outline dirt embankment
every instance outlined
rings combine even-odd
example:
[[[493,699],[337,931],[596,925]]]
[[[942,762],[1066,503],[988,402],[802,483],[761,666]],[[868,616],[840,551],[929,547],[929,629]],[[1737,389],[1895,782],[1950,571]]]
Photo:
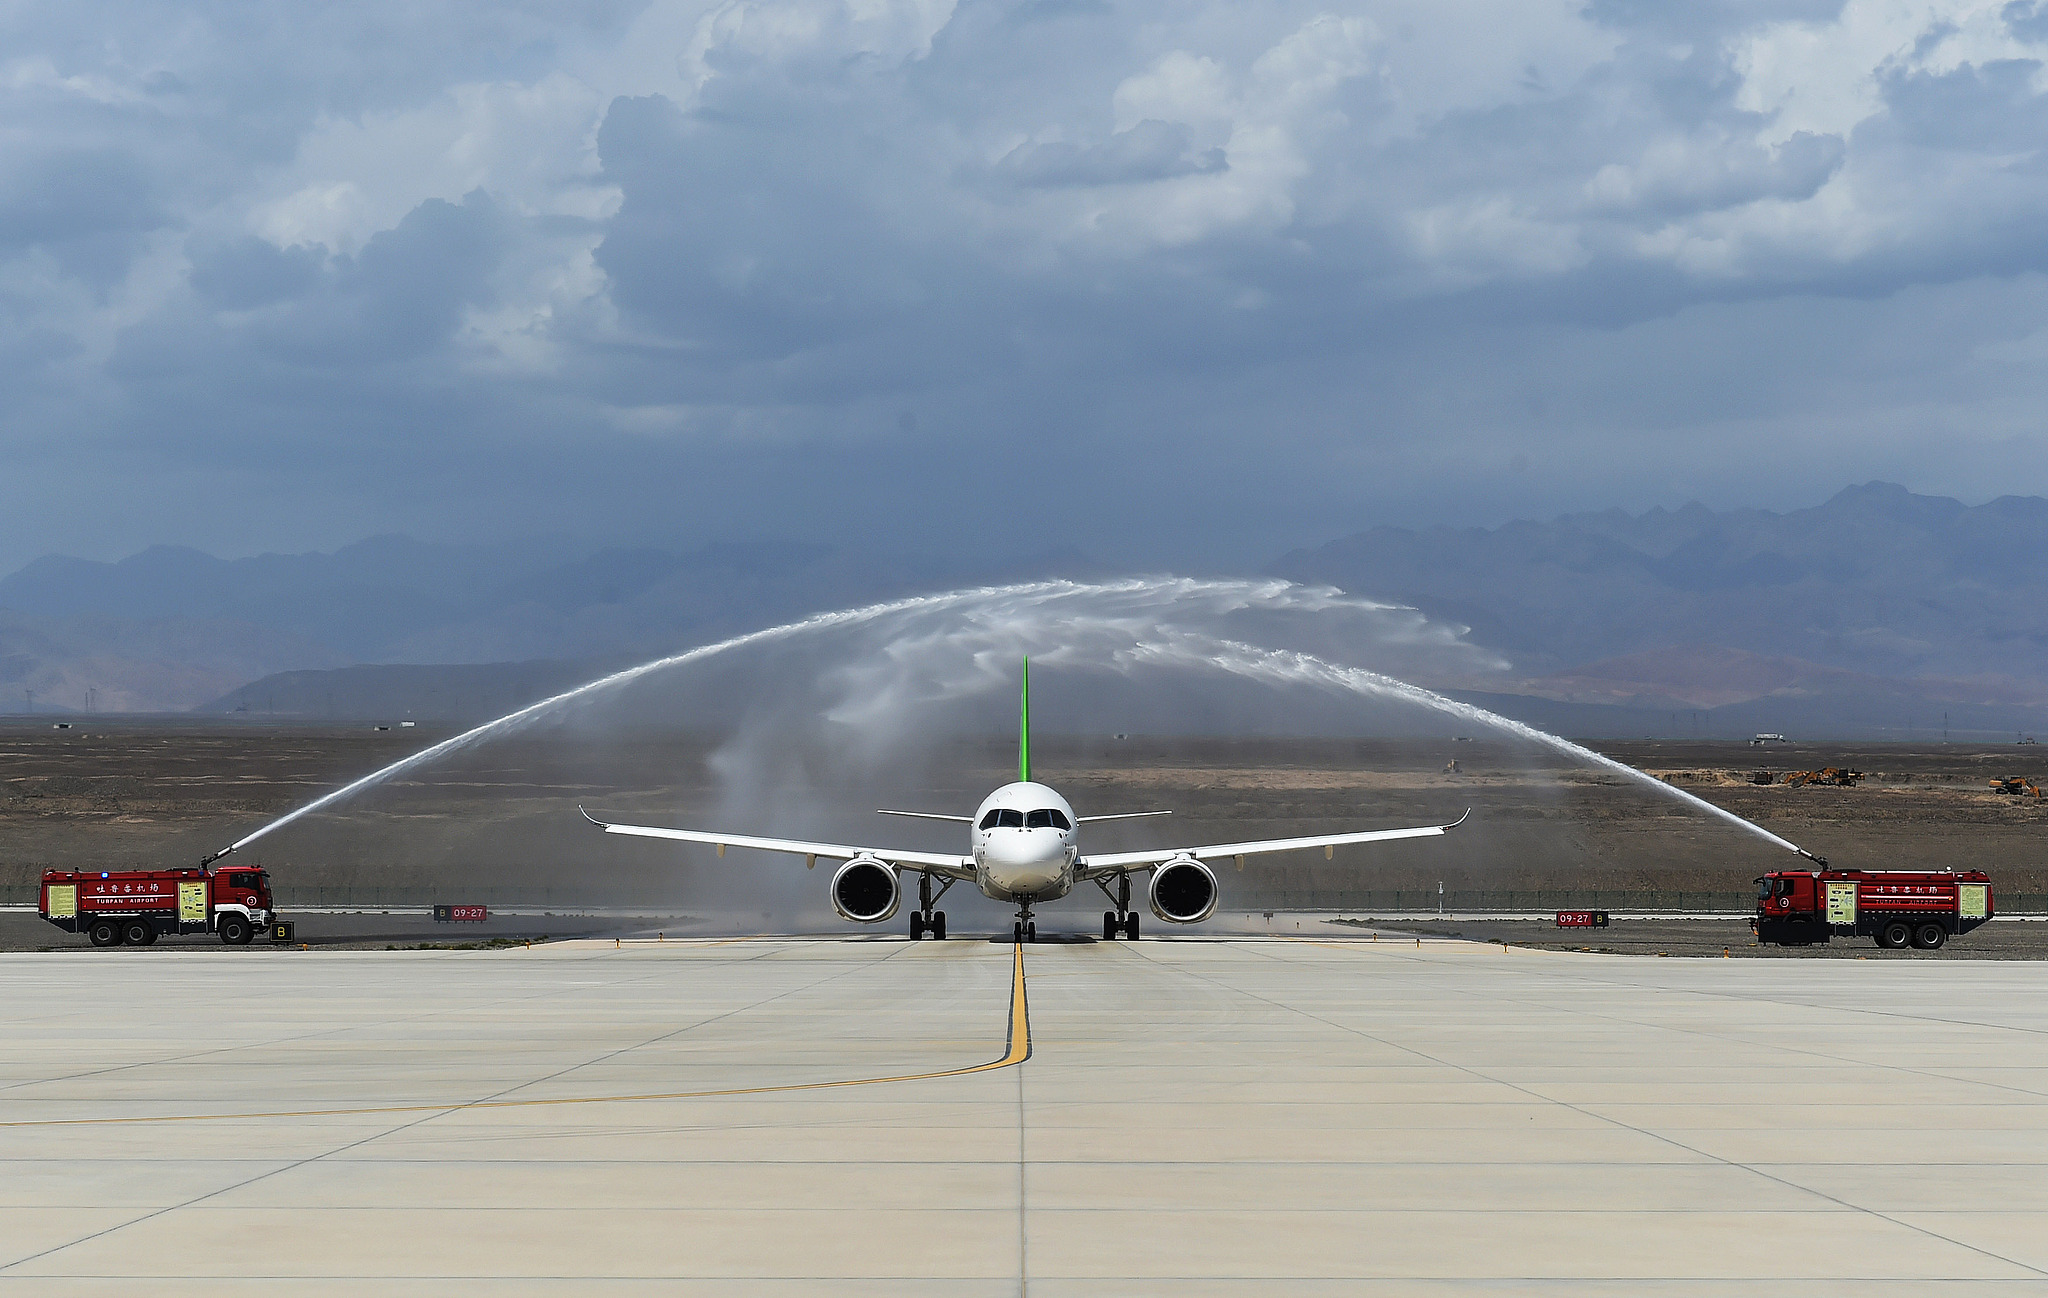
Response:
[[[1758,873],[1794,863],[1783,850],[1624,778],[1527,745],[1439,740],[1042,738],[1034,746],[1035,767],[1085,814],[1164,808],[1172,818],[1089,827],[1085,845],[1098,850],[1225,842],[1347,829],[1449,821],[1472,807],[1472,821],[1445,838],[1264,859],[1221,871],[1233,903],[1344,906],[1443,888],[1456,905],[1495,895],[1507,904],[1564,906],[1618,892],[1740,896]],[[1008,741],[936,743],[917,768],[858,772],[822,759],[793,763],[785,785],[738,792],[715,771],[716,735],[635,736],[625,739],[526,737],[484,745],[263,840],[253,854],[300,900],[346,902],[463,888],[479,900],[688,904],[695,881],[735,877],[735,863],[670,845],[628,844],[590,832],[579,804],[662,823],[703,824],[944,849],[958,839],[952,826],[878,821],[875,806],[965,812],[1014,770]],[[0,725],[0,883],[17,895],[44,868],[123,868],[194,861],[286,811],[443,737],[423,728],[87,722],[59,732],[46,723]],[[2015,774],[2048,779],[2044,748],[1887,745],[1753,747],[1743,744],[1637,742],[1602,745],[1603,750],[1847,866],[1989,869],[2005,901],[2048,893],[2048,804],[1991,793],[1988,779]],[[1752,771],[1861,768],[1858,788],[1750,784]],[[762,868],[793,896],[823,895],[819,878]]]

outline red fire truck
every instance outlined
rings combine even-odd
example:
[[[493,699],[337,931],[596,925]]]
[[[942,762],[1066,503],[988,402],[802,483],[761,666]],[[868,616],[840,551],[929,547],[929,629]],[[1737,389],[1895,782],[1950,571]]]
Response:
[[[1760,942],[1800,946],[1828,942],[1831,937],[1870,936],[1879,947],[1936,949],[1950,938],[1987,922],[1995,913],[1989,876],[1981,871],[1870,871],[1826,869],[1774,872],[1758,879],[1758,902],[1752,926]]]
[[[257,930],[271,925],[275,918],[268,874],[263,869],[212,869],[205,866],[151,871],[85,872],[49,870],[42,877],[39,910],[43,918],[67,932],[85,933],[93,946],[149,945],[160,935],[214,932],[228,945],[247,945]]]

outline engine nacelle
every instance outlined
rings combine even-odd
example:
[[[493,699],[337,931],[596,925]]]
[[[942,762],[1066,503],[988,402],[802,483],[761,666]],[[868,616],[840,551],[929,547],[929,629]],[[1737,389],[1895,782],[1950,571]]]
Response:
[[[1153,914],[1163,921],[1184,924],[1195,923],[1209,918],[1217,907],[1220,891],[1216,876],[1207,866],[1190,856],[1179,856],[1167,862],[1154,871],[1150,884],[1149,901]]]
[[[850,860],[836,871],[830,885],[831,900],[835,910],[842,918],[859,923],[876,923],[888,920],[896,914],[901,898],[901,888],[897,872],[883,861],[871,855],[861,855]]]

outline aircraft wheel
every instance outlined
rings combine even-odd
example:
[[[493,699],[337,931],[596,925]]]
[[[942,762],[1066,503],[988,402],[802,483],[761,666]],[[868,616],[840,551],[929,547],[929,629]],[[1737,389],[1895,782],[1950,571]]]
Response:
[[[1021,943],[1024,939],[1024,931],[1021,921],[1013,922],[1013,943]]]
[[[1112,911],[1105,911],[1103,919],[1103,941],[1113,940],[1117,937],[1119,927],[1117,914]]]
[[[96,920],[88,929],[89,942],[96,947],[110,947],[118,944],[121,939],[121,928],[110,920]]]
[[[946,920],[944,911],[932,911],[930,915],[930,934],[936,940],[944,941],[946,937]]]
[[[1927,950],[1935,950],[1944,945],[1947,935],[1945,929],[1938,923],[1929,922],[1921,925],[1915,932],[1913,939],[1914,946]]]
[[[1037,934],[1035,922],[1025,925],[1025,941],[1033,943],[1037,942]]]
[[[1140,917],[1138,912],[1132,911],[1128,913],[1124,929],[1127,939],[1133,941],[1139,940],[1140,930]]]
[[[909,936],[912,941],[918,941],[924,936],[926,925],[924,916],[920,913],[912,911],[909,918]]]

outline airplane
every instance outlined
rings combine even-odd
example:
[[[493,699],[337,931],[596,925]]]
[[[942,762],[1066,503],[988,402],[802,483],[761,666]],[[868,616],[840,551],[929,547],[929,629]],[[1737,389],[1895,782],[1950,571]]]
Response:
[[[971,882],[989,899],[1018,905],[1011,938],[1020,943],[1038,940],[1032,906],[1064,897],[1082,884],[1095,883],[1116,908],[1103,914],[1103,940],[1139,939],[1139,915],[1131,906],[1132,875],[1149,873],[1148,906],[1159,920],[1182,925],[1206,921],[1216,910],[1221,888],[1208,862],[1233,858],[1240,870],[1246,857],[1322,847],[1329,859],[1337,846],[1439,836],[1464,823],[1471,809],[1449,824],[1181,848],[1083,855],[1077,842],[1080,825],[1171,814],[1159,811],[1081,817],[1056,790],[1030,779],[1028,657],[1024,663],[1020,702],[1018,779],[989,793],[972,816],[880,809],[879,814],[968,824],[971,844],[966,855],[889,849],[605,822],[583,811],[584,818],[607,833],[713,845],[722,859],[728,846],[804,856],[807,870],[820,859],[841,861],[828,890],[835,912],[848,921],[867,924],[887,922],[901,907],[903,874],[918,875],[918,907],[908,923],[911,940],[946,938],[946,917],[935,905],[955,883]]]

